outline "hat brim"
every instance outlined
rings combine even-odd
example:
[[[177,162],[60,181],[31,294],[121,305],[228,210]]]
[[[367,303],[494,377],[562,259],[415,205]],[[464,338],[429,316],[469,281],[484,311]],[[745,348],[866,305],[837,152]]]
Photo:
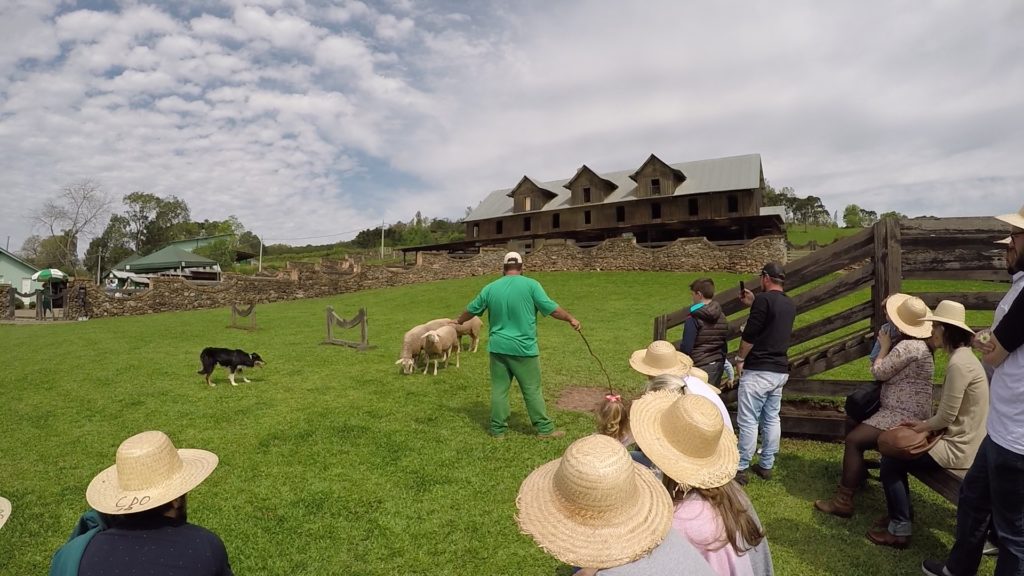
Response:
[[[678,399],[678,395],[660,394],[649,394],[633,403],[630,415],[630,428],[634,438],[643,452],[660,470],[678,483],[688,487],[707,489],[723,486],[729,483],[736,474],[739,458],[736,436],[728,425],[724,427],[717,446],[710,456],[702,458],[692,457],[679,451],[664,437],[659,423],[661,415]]]
[[[923,319],[926,321],[935,322],[955,326],[974,334],[974,330],[963,322],[929,314]]]
[[[1024,229],[1024,217],[1019,213],[1011,213],[995,216],[996,219],[1005,223],[1009,224],[1014,227]]]
[[[655,376],[666,374],[681,376],[685,376],[692,366],[692,361],[686,354],[674,350],[675,358],[678,363],[676,366],[668,368],[660,368],[654,367],[644,362],[644,360],[647,349],[646,348],[632,352],[629,362],[630,366],[636,371],[647,376]]]
[[[620,521],[597,526],[582,522],[579,515],[573,513],[557,495],[553,485],[556,472],[561,462],[560,458],[534,469],[521,486],[516,501],[518,511],[516,519],[522,532],[532,537],[541,549],[566,564],[591,568],[608,568],[626,564],[644,556],[660,544],[671,527],[674,508],[668,492],[654,474],[643,465],[633,462],[637,488],[637,500],[630,513],[623,515]]]
[[[2,528],[7,521],[10,515],[12,508],[11,502],[7,498],[0,497],[0,528]]]
[[[890,321],[905,335],[915,338],[928,338],[931,334],[931,326],[930,322],[926,321],[920,326],[914,326],[902,320],[897,313],[899,306],[913,296],[901,293],[890,296],[886,301],[886,311]]]
[[[156,486],[141,490],[125,490],[121,488],[118,481],[116,464],[100,472],[89,484],[86,494],[87,501],[91,507],[102,513],[117,515],[141,512],[155,508],[172,501],[192,490],[205,480],[217,466],[219,459],[214,453],[205,450],[193,449],[177,449],[183,465],[179,472]]]

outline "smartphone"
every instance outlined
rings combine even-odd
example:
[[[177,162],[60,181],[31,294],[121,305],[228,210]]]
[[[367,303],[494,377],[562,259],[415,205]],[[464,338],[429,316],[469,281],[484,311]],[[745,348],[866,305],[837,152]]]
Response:
[[[741,280],[739,283],[740,295],[741,297],[745,292],[745,282]]]

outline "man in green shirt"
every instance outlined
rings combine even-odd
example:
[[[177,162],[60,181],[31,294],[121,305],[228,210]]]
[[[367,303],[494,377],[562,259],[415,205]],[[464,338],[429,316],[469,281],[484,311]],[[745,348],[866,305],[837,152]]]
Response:
[[[539,357],[536,329],[536,312],[570,323],[575,330],[580,331],[580,322],[548,297],[540,283],[522,275],[523,259],[518,252],[508,252],[503,259],[503,277],[485,286],[455,322],[460,324],[488,311],[491,390],[491,406],[490,435],[499,438],[505,434],[510,413],[509,392],[513,376],[519,384],[530,419],[540,438],[564,437],[564,431],[555,429],[553,422],[548,418],[541,388]]]

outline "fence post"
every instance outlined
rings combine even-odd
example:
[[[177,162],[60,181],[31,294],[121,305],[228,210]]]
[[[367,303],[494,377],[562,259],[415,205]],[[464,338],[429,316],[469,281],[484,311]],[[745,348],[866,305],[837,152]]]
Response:
[[[885,312],[882,304],[886,297],[901,291],[902,267],[901,235],[898,220],[893,217],[886,217],[874,225],[874,257],[875,277],[872,289],[873,312],[872,327],[873,332],[877,332],[885,322]]]

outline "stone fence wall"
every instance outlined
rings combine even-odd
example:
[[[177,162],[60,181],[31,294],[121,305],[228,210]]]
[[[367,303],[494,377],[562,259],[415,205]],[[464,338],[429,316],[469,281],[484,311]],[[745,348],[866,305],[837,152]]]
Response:
[[[9,295],[10,284],[0,284],[0,319],[7,319],[12,313]]]
[[[96,317],[134,315],[158,312],[222,307],[326,296],[362,290],[499,273],[504,249],[483,249],[480,254],[467,258],[452,257],[443,253],[418,253],[415,265],[410,267],[363,267],[352,261],[327,260],[320,264],[288,262],[288,267],[273,277],[224,274],[221,283],[209,285],[176,278],[154,278],[150,289],[136,295],[116,297],[86,280],[75,280],[70,287],[73,293],[78,286],[85,286],[87,291],[87,310],[79,310],[77,302],[69,302],[68,317],[86,316]],[[584,249],[565,241],[550,241],[539,246],[525,258],[527,271],[625,271],[640,270],[694,272],[723,271],[754,274],[768,261],[786,261],[786,243],[784,237],[763,237],[738,246],[717,246],[703,239],[681,239],[661,248],[651,249],[639,247],[631,237],[608,240],[594,247]]]

